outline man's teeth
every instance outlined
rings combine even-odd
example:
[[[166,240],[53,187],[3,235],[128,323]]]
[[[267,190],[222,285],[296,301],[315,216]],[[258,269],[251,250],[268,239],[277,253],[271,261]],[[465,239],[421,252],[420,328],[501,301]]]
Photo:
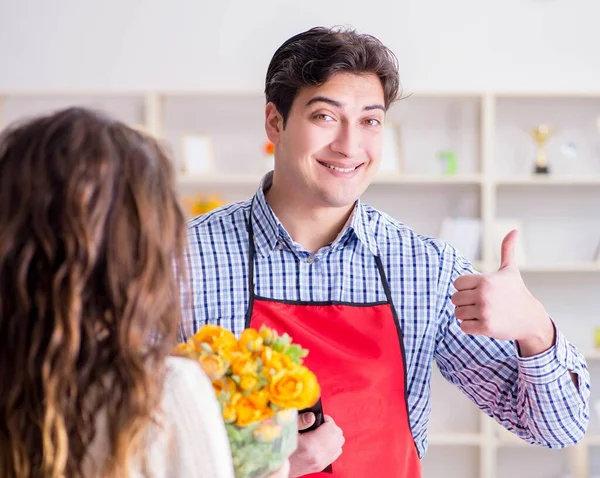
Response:
[[[321,163],[325,166],[331,169],[346,173],[354,171],[358,166],[353,167],[349,168],[343,168],[331,165],[326,163]]]

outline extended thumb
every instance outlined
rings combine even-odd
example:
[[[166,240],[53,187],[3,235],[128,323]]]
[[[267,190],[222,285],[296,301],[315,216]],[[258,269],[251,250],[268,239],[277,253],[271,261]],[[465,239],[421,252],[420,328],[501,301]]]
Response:
[[[503,238],[501,249],[501,253],[500,270],[510,266],[517,267],[516,258],[516,242],[518,234],[518,230],[512,230]]]

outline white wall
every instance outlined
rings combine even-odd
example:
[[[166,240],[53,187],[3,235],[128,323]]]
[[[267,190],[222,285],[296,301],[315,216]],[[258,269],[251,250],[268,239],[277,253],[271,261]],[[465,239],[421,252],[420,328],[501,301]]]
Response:
[[[360,30],[374,34],[393,48],[400,60],[405,90],[424,89],[437,90],[510,89],[599,90],[600,86],[599,28],[600,0],[301,0],[95,0],[0,0],[0,89],[137,89],[141,88],[231,90],[244,89],[260,90],[269,58],[278,45],[290,36],[313,25],[352,24]]]

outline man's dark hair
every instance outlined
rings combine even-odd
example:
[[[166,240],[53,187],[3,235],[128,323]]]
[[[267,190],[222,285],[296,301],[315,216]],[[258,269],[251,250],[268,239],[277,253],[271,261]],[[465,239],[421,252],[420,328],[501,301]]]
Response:
[[[371,73],[378,76],[383,86],[386,110],[396,100],[400,86],[397,59],[390,49],[385,46],[376,38],[370,35],[357,33],[353,28],[335,28],[315,27],[292,37],[282,44],[273,55],[267,71],[265,89],[266,101],[274,103],[283,118],[285,126],[291,107],[299,89],[303,87],[320,85],[326,82],[336,73],[353,73],[358,74]]]

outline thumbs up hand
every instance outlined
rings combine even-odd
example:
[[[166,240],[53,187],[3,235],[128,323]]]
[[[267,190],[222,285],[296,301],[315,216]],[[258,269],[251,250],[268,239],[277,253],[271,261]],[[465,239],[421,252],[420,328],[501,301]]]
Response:
[[[518,232],[514,230],[507,234],[502,243],[500,270],[489,274],[479,274],[463,275],[454,281],[455,292],[452,297],[452,302],[456,306],[455,315],[460,322],[463,332],[473,335],[483,335],[500,340],[513,340],[518,341],[522,357],[536,355],[548,349],[554,344],[555,336],[554,326],[542,304],[536,300],[524,284],[516,262],[515,246]]]

